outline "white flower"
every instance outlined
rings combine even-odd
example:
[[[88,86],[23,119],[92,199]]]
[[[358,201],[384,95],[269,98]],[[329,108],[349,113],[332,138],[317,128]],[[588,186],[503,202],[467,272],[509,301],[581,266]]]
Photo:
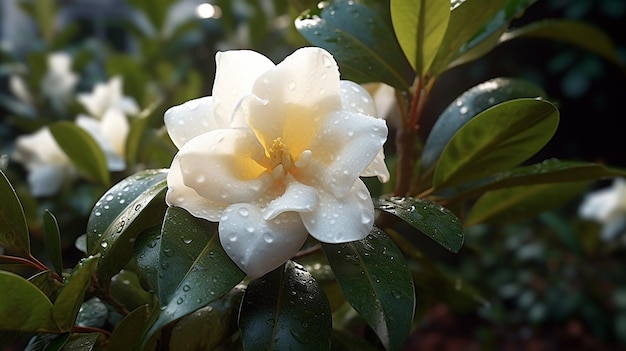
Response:
[[[223,247],[236,264],[251,277],[258,277],[279,266],[298,252],[309,234],[320,241],[330,243],[341,243],[365,238],[373,226],[374,210],[369,191],[358,176],[377,176],[387,180],[388,175],[381,150],[388,134],[385,121],[377,118],[373,100],[363,88],[349,81],[340,81],[337,64],[329,53],[320,48],[302,48],[277,65],[254,51],[237,51],[223,52],[216,55],[217,70],[212,96],[189,101],[166,111],[165,121],[170,137],[179,150],[172,163],[168,176],[167,204],[185,209],[195,216],[219,223],[219,236]]]
[[[79,115],[76,120],[77,125],[89,132],[103,150],[107,159],[108,169],[112,171],[120,171],[126,168],[124,154],[125,156],[125,144],[130,128],[127,114],[138,114],[139,108],[135,100],[129,97],[123,96],[122,89],[122,81],[120,77],[115,77],[106,83],[96,84],[92,92],[88,94],[79,94],[78,99],[91,116]]]
[[[32,134],[18,137],[16,141],[16,148],[14,154],[14,158],[23,164],[29,173],[27,179],[30,189],[32,196],[47,196],[52,195],[58,191],[64,179],[75,172],[73,165],[69,159],[58,145],[48,128],[45,127]]]
[[[603,225],[601,236],[604,240],[610,240],[616,237],[624,228],[626,216],[626,180],[622,178],[616,178],[610,188],[598,190],[591,193],[586,196],[579,209],[579,215],[583,218],[593,220]]]
[[[57,52],[47,56],[48,70],[41,82],[41,89],[43,93],[57,109],[62,110],[69,101],[78,82],[79,78],[71,69],[72,60],[70,55],[62,52]]]

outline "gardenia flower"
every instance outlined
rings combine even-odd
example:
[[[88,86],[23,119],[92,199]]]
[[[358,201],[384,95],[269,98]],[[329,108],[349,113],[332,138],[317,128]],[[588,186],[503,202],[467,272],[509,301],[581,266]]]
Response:
[[[139,114],[139,108],[135,100],[129,97],[123,96],[122,89],[122,79],[119,77],[114,77],[109,82],[97,84],[90,94],[79,94],[78,99],[90,115],[89,116],[82,114],[77,117],[76,123],[92,135],[95,140],[100,146],[104,152],[107,159],[108,169],[112,171],[122,171],[126,166],[124,157],[125,151],[125,144],[130,128],[127,114]]]
[[[261,54],[251,51],[236,51],[222,52],[216,55],[217,70],[212,97],[204,97],[170,108],[165,114],[165,123],[170,137],[179,150],[173,161],[167,178],[168,186],[166,200],[169,205],[184,208],[194,216],[218,223],[219,237],[225,250],[234,262],[251,277],[258,277],[276,268],[295,255],[310,234],[320,242],[341,243],[365,238],[373,226],[374,210],[369,191],[358,176],[377,176],[384,181],[389,176],[381,150],[387,136],[387,128],[384,120],[377,118],[373,100],[361,86],[348,81],[340,81],[338,67],[330,54],[321,48],[304,48],[298,50],[277,65]]]
[[[29,173],[27,179],[30,189],[32,195],[37,197],[53,195],[58,191],[64,179],[75,172],[73,165],[70,160],[65,154],[59,146],[48,128],[45,127],[32,134],[18,137],[16,141],[16,148],[13,156],[17,161],[22,163]]]
[[[42,79],[41,84],[41,89],[43,93],[57,110],[63,111],[66,105],[69,101],[79,80],[79,76],[71,70],[72,60],[71,56],[62,52],[53,53],[47,57],[48,70]]]
[[[603,225],[601,235],[602,239],[607,240],[613,239],[622,231],[626,228],[626,180],[622,178],[616,178],[611,187],[592,192],[586,196],[579,209],[579,215],[583,218],[593,220]]]

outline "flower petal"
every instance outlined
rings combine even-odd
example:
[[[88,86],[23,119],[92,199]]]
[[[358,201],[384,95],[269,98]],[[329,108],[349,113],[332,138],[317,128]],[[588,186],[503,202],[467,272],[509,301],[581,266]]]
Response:
[[[384,120],[347,111],[339,111],[331,113],[323,128],[322,132],[317,134],[310,148],[313,157],[317,162],[311,162],[310,166],[304,171],[308,174],[318,174],[324,187],[329,190],[337,197],[342,197],[349,191],[355,181],[375,158],[386,140],[387,134],[387,127]],[[321,168],[318,163],[327,166]]]
[[[266,57],[261,54],[254,51],[246,50],[219,52],[216,55],[216,74],[213,87],[214,109],[214,117],[221,128],[225,128],[231,125],[233,114],[242,97],[250,94],[254,83],[258,77],[268,70],[275,67],[274,63]]]
[[[288,146],[293,155],[299,155],[307,148],[327,114],[341,107],[339,96],[339,72],[336,62],[328,52],[320,48],[307,47],[297,50],[276,66],[259,77],[252,90],[253,94],[265,102],[249,105],[248,123],[255,131],[259,139],[268,149],[276,138],[281,137]]]
[[[378,117],[377,110],[374,101],[367,90],[358,84],[351,81],[341,80],[340,83],[340,94],[342,109],[375,117]]]
[[[107,138],[103,132],[103,126],[101,121],[91,117],[83,115],[79,115],[76,120],[75,123],[89,133],[98,144],[106,156],[107,164],[107,168],[111,171],[120,171],[125,169],[126,165],[123,155],[118,154],[111,142]]]
[[[219,235],[221,243],[229,257],[251,278],[257,278],[275,269],[295,255],[305,242],[308,234],[297,213],[289,212],[282,213],[272,220],[267,221],[262,218],[262,211],[252,204],[240,203],[228,207],[224,212],[219,224]]]
[[[180,105],[169,108],[165,113],[164,118],[166,128],[171,139],[177,148],[181,149],[184,144],[192,138],[201,134],[221,128],[220,124],[216,121],[213,115],[213,98],[209,96],[188,101]]]
[[[343,109],[376,117],[381,118],[377,106],[367,90],[360,85],[350,81],[342,80],[340,84],[341,100]],[[376,156],[372,161],[360,175],[366,177],[377,176],[381,182],[385,182],[389,180],[390,176],[389,172],[384,161],[385,157],[383,148],[381,147]]]
[[[16,148],[14,154],[14,158],[25,165],[28,171],[40,165],[48,165],[50,164],[70,166],[72,162],[62,150],[47,127],[43,127],[33,134],[21,136],[16,139]]]
[[[174,206],[182,208],[186,210],[195,217],[202,218],[214,222],[218,222],[223,212],[229,205],[227,203],[212,201],[201,196],[193,189],[184,184],[183,178],[178,158],[174,158],[167,176],[167,181],[168,189],[166,195],[166,203],[170,206]]]
[[[265,209],[262,217],[266,220],[270,220],[287,211],[304,212],[310,212],[318,207],[319,199],[316,190],[312,187],[302,184],[294,179],[287,186],[287,188],[283,195],[271,201]]]
[[[265,168],[258,164],[265,156],[264,150],[255,137],[250,131],[243,129],[221,129],[200,135],[192,139],[183,146],[175,157],[179,160],[184,184],[193,189],[201,196],[213,201],[230,203],[245,202],[253,202],[263,196],[274,183],[272,176]]]
[[[343,198],[336,198],[333,194],[318,188],[318,193],[320,200],[319,208],[314,211],[299,213],[305,226],[311,235],[320,241],[328,243],[340,243],[363,239],[369,233],[373,226],[374,220],[374,209],[370,194],[364,183],[358,178],[349,191]]]
[[[68,167],[61,165],[43,165],[35,168],[30,171],[27,178],[31,194],[36,197],[53,195],[58,191],[64,179],[69,172]]]
[[[109,109],[104,114],[100,123],[100,127],[102,134],[111,146],[113,150],[116,154],[121,156],[124,155],[127,137],[130,129],[128,118],[124,115],[122,111],[115,109]]]

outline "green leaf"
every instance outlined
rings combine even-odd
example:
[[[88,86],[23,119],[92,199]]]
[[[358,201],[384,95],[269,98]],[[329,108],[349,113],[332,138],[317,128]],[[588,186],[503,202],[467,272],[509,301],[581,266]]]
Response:
[[[30,242],[27,224],[23,209],[16,192],[2,170],[0,170],[0,245],[7,249],[14,250],[19,254],[25,256],[30,256]]]
[[[134,250],[134,257],[141,274],[146,280],[152,291],[158,294],[158,268],[160,252],[161,238],[161,226],[156,226],[141,233],[136,240]]]
[[[106,285],[111,277],[124,267],[133,254],[133,244],[136,237],[144,230],[158,225],[161,221],[166,208],[164,197],[166,189],[167,170],[146,170],[126,178],[113,187],[99,199],[91,213],[87,226],[87,249],[90,254],[100,253],[101,257],[98,270],[98,274],[102,283]]]
[[[251,281],[247,288],[242,302],[239,319],[239,325],[243,345],[245,350],[329,350],[331,337],[330,333],[332,324],[330,308],[327,300],[316,280],[300,265],[289,260],[285,265],[280,267],[260,278]]]
[[[536,164],[519,167],[500,173],[481,181],[473,187],[462,192],[452,198],[448,203],[456,202],[480,195],[486,191],[522,185],[533,185],[549,183],[558,183],[584,181],[595,180],[604,178],[626,176],[626,170],[615,169],[594,163],[575,161],[563,161],[555,159],[550,159]]]
[[[598,55],[619,67],[624,66],[620,58],[617,49],[609,36],[603,31],[597,27],[591,24],[579,21],[569,20],[545,20],[532,23],[526,26],[513,30],[502,35],[500,39],[500,44],[518,38],[540,38],[561,41],[571,44]]]
[[[546,97],[545,91],[534,84],[521,79],[513,78],[495,78],[480,84],[469,89],[451,103],[447,107],[438,118],[430,132],[422,150],[421,164],[422,172],[428,171],[436,163],[444,148],[456,132],[471,119],[485,110],[495,105],[512,99],[523,98]]]
[[[158,294],[161,307],[161,314],[148,333],[148,337],[166,324],[184,316],[204,306],[217,299],[229,291],[245,277],[244,273],[235,265],[222,248],[217,231],[217,223],[210,222],[194,217],[182,208],[169,207],[164,218],[159,248],[158,277]]]
[[[70,331],[73,326],[80,307],[83,302],[85,293],[96,270],[99,256],[91,256],[81,261],[75,268],[67,283],[61,289],[55,301],[51,311],[52,317],[60,329],[64,331]]]
[[[109,340],[109,350],[135,350],[141,340],[142,333],[145,325],[148,321],[150,317],[150,310],[147,304],[135,309],[123,318],[117,325],[113,331]]]
[[[589,187],[590,182],[567,182],[569,183],[551,184],[544,184],[528,186],[520,186],[487,192],[487,193],[478,199],[469,213],[465,221],[466,227],[480,223],[501,223],[512,222],[533,217],[544,211],[556,208],[578,196]]]
[[[110,177],[107,165],[107,161],[104,153],[98,144],[90,134],[74,123],[66,121],[62,121],[50,125],[50,131],[58,144],[65,153],[72,161],[74,165],[88,177],[106,185],[110,184]]]
[[[322,243],[322,247],[334,272],[338,282],[348,301],[376,333],[387,350],[399,350],[408,334],[411,326],[415,305],[415,295],[413,281],[405,260],[401,252],[395,244],[383,231],[375,227],[365,239],[341,244],[330,244]]]
[[[224,296],[208,305],[199,309],[193,313],[182,318],[175,324],[170,337],[170,349],[182,351],[207,350],[221,349],[220,345],[222,345],[237,332],[237,320],[243,295],[245,288],[243,285],[238,285]]]
[[[0,284],[3,288],[0,291],[0,330],[7,330],[27,332],[59,332],[60,330],[54,322],[51,315],[52,303],[45,294],[34,285],[25,279],[15,274],[3,271],[0,271]]]
[[[505,0],[505,5],[477,32],[473,36],[468,42],[460,48],[456,60],[446,67],[449,69],[453,67],[481,57],[490,51],[500,43],[499,38],[507,29],[513,19],[520,17],[522,12],[538,0]]]
[[[382,197],[374,199],[375,208],[392,214],[400,218],[432,239],[445,248],[455,253],[459,251],[463,244],[464,240],[463,226],[459,219],[449,210],[439,205],[425,199],[406,197]]]
[[[76,333],[72,334],[70,338],[62,350],[69,351],[91,351],[98,348],[96,347],[99,345],[98,340],[101,334],[97,332],[92,333]]]
[[[477,33],[504,5],[504,0],[466,0],[452,5],[449,23],[440,47],[434,59],[431,69],[431,74],[436,76],[444,72],[449,64],[456,58],[461,47],[468,42],[471,37]]]
[[[443,40],[447,29],[450,18],[450,2],[437,0],[391,0],[390,4],[392,24],[399,43],[405,55],[418,76],[422,77],[427,74]]]
[[[43,216],[43,222],[44,240],[46,248],[56,272],[60,274],[63,272],[63,266],[61,246],[61,237],[57,221],[54,215],[46,209]]]
[[[384,20],[374,9],[362,3],[352,1],[343,0],[329,2],[323,7],[319,16],[308,11],[298,17],[295,22],[296,29],[310,42],[331,52],[341,67],[342,77],[360,82],[381,81],[402,90],[408,90],[410,83],[407,73],[409,66],[393,34]]]
[[[432,185],[437,188],[455,185],[485,177],[511,168],[526,160],[542,148],[551,138],[555,132],[558,125],[559,115],[557,108],[552,104],[544,100],[523,98],[505,102],[492,107],[482,112],[459,129],[444,149],[436,166]]]
[[[60,282],[52,277],[51,271],[42,271],[32,276],[27,280],[30,282],[43,292],[47,296],[56,296],[56,293],[61,286],[62,286]]]

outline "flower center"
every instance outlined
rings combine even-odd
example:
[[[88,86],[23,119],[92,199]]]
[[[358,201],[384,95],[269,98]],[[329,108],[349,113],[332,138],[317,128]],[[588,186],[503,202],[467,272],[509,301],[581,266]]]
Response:
[[[273,178],[277,180],[281,178],[286,174],[295,171],[295,168],[300,168],[306,166],[309,162],[312,154],[310,150],[306,150],[296,159],[292,156],[286,143],[283,142],[282,138],[278,137],[273,141],[269,151],[270,167]]]
[[[272,143],[272,145],[269,151],[269,155],[271,162],[271,166],[273,177],[276,179],[280,178],[290,171],[294,163],[293,158],[289,152],[288,146],[283,142],[282,138],[278,137]]]

